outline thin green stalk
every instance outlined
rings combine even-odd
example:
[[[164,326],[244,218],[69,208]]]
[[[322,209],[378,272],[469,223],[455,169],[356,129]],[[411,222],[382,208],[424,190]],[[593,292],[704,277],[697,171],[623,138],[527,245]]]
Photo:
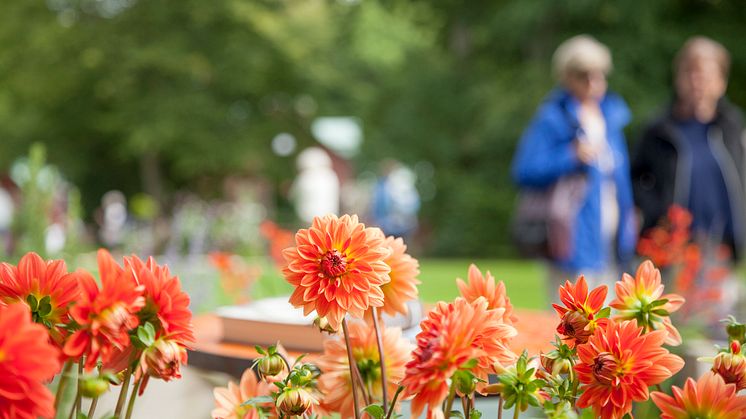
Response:
[[[396,403],[398,398],[400,394],[404,389],[404,387],[400,385],[397,389],[392,400],[391,404],[390,409],[389,409],[385,419],[390,419],[393,411],[395,410]]]
[[[62,396],[65,387],[66,387],[69,377],[69,373],[73,365],[73,361],[71,360],[66,361],[63,368],[57,388],[55,396],[54,404],[55,412],[59,406]]]
[[[381,376],[382,392],[383,401],[382,403],[384,414],[387,414],[388,397],[387,382],[387,377],[385,365],[385,361],[382,336],[378,321],[378,315],[376,307],[372,307],[372,314],[374,329],[376,334],[380,365]]]
[[[77,417],[77,413],[81,411],[82,397],[82,380],[81,380],[84,362],[84,358],[81,358],[78,365],[78,371],[76,379],[77,381],[77,386],[75,399],[68,417],[70,419]]]
[[[513,407],[514,410],[513,419],[518,419],[519,417],[520,412],[518,404],[515,404]]]
[[[445,418],[450,418],[450,413],[452,410],[453,403],[455,396],[455,383],[452,383],[450,387],[449,393],[447,398],[446,407],[444,412],[445,416]]]
[[[88,418],[91,419],[93,418],[93,415],[97,406],[98,396],[97,396],[93,398],[89,409],[87,415]]]
[[[502,419],[503,407],[503,403],[504,401],[500,394],[500,396],[498,396],[499,403],[498,401],[498,419]]]
[[[130,395],[130,399],[128,405],[126,414],[125,419],[130,419],[132,414],[134,405],[138,394],[137,394],[144,377],[141,377],[141,379],[137,380],[134,385],[132,391]]]
[[[467,418],[469,418],[468,411],[468,399],[465,397],[461,397],[462,408],[464,413],[464,417]]]
[[[130,380],[132,375],[129,368],[124,371],[124,378],[118,399],[118,401],[114,413],[114,417],[120,418],[122,409],[123,409],[126,399],[126,395],[129,385]]]
[[[355,419],[360,419],[360,403],[358,397],[353,368],[357,367],[353,356],[351,344],[347,325],[346,318],[343,318],[342,323],[343,328],[343,332],[347,350],[349,368],[350,368],[351,379]]]

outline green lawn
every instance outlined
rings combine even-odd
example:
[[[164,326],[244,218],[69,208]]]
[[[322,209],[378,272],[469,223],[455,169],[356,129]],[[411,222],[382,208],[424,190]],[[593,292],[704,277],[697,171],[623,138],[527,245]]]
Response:
[[[545,273],[543,266],[539,263],[529,261],[488,259],[483,260],[431,259],[420,260],[421,268],[421,273],[419,277],[422,283],[419,288],[422,301],[430,303],[453,300],[458,294],[458,290],[455,279],[460,277],[466,281],[469,264],[474,262],[483,272],[489,270],[497,279],[505,282],[507,291],[512,303],[517,307],[535,309],[547,309],[545,283],[544,279]],[[292,290],[277,271],[272,267],[265,265],[261,279],[254,289],[254,299],[274,295],[289,294]]]

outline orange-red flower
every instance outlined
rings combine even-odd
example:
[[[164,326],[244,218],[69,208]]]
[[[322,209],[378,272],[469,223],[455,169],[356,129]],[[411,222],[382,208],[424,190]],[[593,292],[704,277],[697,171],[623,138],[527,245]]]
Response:
[[[615,287],[617,298],[611,302],[610,306],[619,312],[613,318],[618,321],[636,319],[639,325],[648,330],[656,330],[663,329],[667,332],[666,345],[681,345],[681,337],[678,331],[673,325],[669,316],[673,312],[677,311],[685,302],[684,298],[675,294],[663,294],[664,287],[661,282],[661,275],[650,260],[646,260],[639,266],[634,278],[625,272],[621,281],[616,282]]]
[[[697,418],[720,419],[740,419],[746,417],[746,395],[738,395],[734,385],[725,383],[721,377],[708,371],[695,382],[692,378],[688,378],[683,389],[674,386],[672,389],[673,397],[661,392],[652,392],[651,397],[653,401],[660,410],[662,419],[678,419]]]
[[[162,338],[155,341],[154,344],[144,350],[141,356],[140,361],[136,375],[138,380],[141,376],[150,377],[158,378],[167,381],[181,378],[180,366],[187,364],[187,356],[186,349],[181,345],[175,341],[168,339]]]
[[[238,386],[233,381],[229,382],[227,388],[223,387],[218,387],[213,390],[215,401],[215,409],[212,410],[211,415],[213,419],[258,419],[260,416],[256,408],[251,406],[243,406],[242,404],[251,398],[270,395],[270,385],[263,381],[259,382],[253,370],[249,368],[245,370]],[[262,404],[262,406],[271,407],[271,404]]]
[[[341,339],[327,340],[324,344],[324,354],[318,359],[318,366],[323,372],[319,379],[319,389],[324,395],[321,406],[326,410],[340,413],[343,418],[354,416],[354,408],[349,366],[345,342]],[[360,371],[364,383],[371,391],[371,396],[378,401],[382,400],[381,373],[380,357],[378,351],[375,329],[364,323],[355,322],[349,324],[349,336],[354,359]],[[406,362],[410,359],[412,345],[403,337],[399,328],[385,328],[382,337],[387,379],[387,389],[390,396],[396,391],[398,384],[404,376]]]
[[[472,302],[481,296],[487,299],[488,303],[488,309],[492,309],[501,308],[505,309],[503,316],[503,322],[507,324],[512,324],[517,322],[517,318],[513,314],[513,307],[507,295],[503,281],[496,282],[489,270],[484,277],[475,264],[470,264],[468,272],[468,284],[461,279],[457,277],[457,285],[461,294],[467,301]]]
[[[98,265],[101,283],[100,289],[94,278],[87,272],[81,272],[79,285],[81,290],[76,303],[70,310],[71,317],[81,326],[67,341],[63,349],[65,355],[76,358],[86,354],[85,367],[92,370],[99,359],[105,364],[124,351],[130,344],[129,332],[140,324],[136,313],[146,304],[142,294],[144,287],[138,286],[114,260],[108,252],[102,249],[98,253]]]
[[[295,234],[296,246],[284,250],[283,254],[288,264],[282,269],[286,280],[296,288],[290,298],[290,303],[297,307],[302,306],[306,315],[316,310],[319,316],[326,317],[332,327],[337,330],[347,312],[361,318],[369,307],[381,307],[384,303],[384,295],[381,286],[389,281],[390,267],[383,261],[389,254],[383,239],[375,229],[367,228],[354,216],[345,215],[339,218],[333,215],[328,215],[323,217],[316,217],[309,229],[301,229]]]
[[[0,264],[0,306],[14,303],[20,301],[30,306],[33,320],[44,325],[49,329],[50,337],[61,348],[65,332],[56,326],[69,323],[68,313],[70,304],[78,297],[78,273],[68,273],[64,260],[56,260],[44,261],[38,254],[31,252],[23,256],[18,263],[18,267],[5,263]]]
[[[6,306],[0,306],[0,419],[34,419],[38,417],[50,418],[55,415],[53,396],[43,383],[51,379],[60,370],[59,351],[49,341],[48,333],[44,327],[32,322],[29,308],[23,304],[13,304]]]
[[[416,278],[420,274],[418,261],[410,255],[406,253],[407,248],[402,238],[397,238],[390,236],[385,239],[384,244],[390,251],[390,255],[383,260],[390,268],[390,281],[380,287],[384,295],[384,302],[381,311],[393,316],[397,313],[408,314],[406,302],[418,298],[418,291],[417,286],[421,282]]]
[[[157,337],[165,337],[187,348],[195,341],[192,322],[192,314],[189,308],[190,299],[187,293],[182,290],[179,278],[171,274],[167,266],[158,265],[153,257],[144,262],[136,256],[125,257],[125,268],[130,270],[137,284],[144,287],[145,306],[137,313],[141,323],[150,322],[155,328]]]
[[[575,368],[579,380],[583,385],[583,393],[576,403],[581,408],[592,407],[596,415],[611,419],[620,419],[632,410],[632,403],[649,399],[648,387],[660,383],[669,378],[683,367],[684,361],[679,357],[670,353],[662,346],[666,338],[666,332],[661,330],[644,333],[643,328],[637,326],[635,320],[618,323],[612,320],[605,328],[597,328],[586,344],[582,344],[577,347],[579,361]]]
[[[562,319],[556,330],[559,334],[563,335],[569,346],[585,343],[598,327],[603,327],[608,323],[608,319],[597,317],[603,306],[607,292],[605,284],[594,289],[588,294],[588,287],[583,275],[580,275],[574,285],[568,281],[559,289],[560,299],[564,307],[557,304],[551,304]]]
[[[417,347],[413,353],[413,358],[406,366],[406,374],[401,383],[405,388],[404,396],[414,396],[412,403],[412,414],[418,416],[427,405],[429,412],[434,411],[445,398],[448,392],[447,380],[468,361],[475,359],[479,361],[474,371],[479,376],[483,376],[495,362],[508,363],[516,357],[507,347],[507,341],[517,333],[512,326],[502,323],[503,309],[487,310],[487,300],[481,297],[471,303],[459,296],[453,303],[448,304],[440,302],[420,324],[422,330],[417,336]]]

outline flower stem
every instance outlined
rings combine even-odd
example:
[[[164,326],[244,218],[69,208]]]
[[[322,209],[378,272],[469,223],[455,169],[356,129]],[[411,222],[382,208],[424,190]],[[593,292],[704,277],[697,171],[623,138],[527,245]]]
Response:
[[[450,387],[449,393],[447,399],[445,410],[444,412],[445,418],[450,418],[450,413],[452,409],[453,403],[455,396],[455,383],[452,383]]]
[[[355,381],[354,373],[353,369],[357,367],[352,353],[352,350],[346,318],[343,318],[342,323],[344,337],[347,350],[348,360],[350,371],[352,388],[355,419],[360,419],[360,405],[356,386]]]
[[[390,408],[385,418],[386,419],[390,419],[392,414],[395,409],[396,403],[398,398],[400,394],[404,389],[404,387],[400,385],[397,389],[393,397]]]
[[[92,419],[97,405],[98,397],[99,396],[97,396],[92,399],[92,401],[89,410],[87,414],[88,419]]]
[[[56,392],[54,403],[55,412],[58,407],[62,397],[62,395],[67,384],[69,377],[69,373],[74,362],[70,358],[64,365],[60,378]]]
[[[131,377],[131,372],[129,368],[124,371],[124,379],[122,383],[122,388],[120,389],[120,393],[116,407],[114,412],[114,416],[118,418],[120,417],[124,404],[126,400],[126,395]]]
[[[503,399],[500,394],[500,396],[498,396],[498,419],[502,419],[503,408],[503,404],[504,400]]]
[[[388,382],[386,373],[382,334],[378,322],[378,315],[376,307],[372,307],[372,318],[377,340],[377,345],[379,354],[381,377],[382,391],[383,401],[382,403],[384,414],[387,414],[388,397],[387,382]]]
[[[78,370],[76,379],[77,381],[76,395],[71,409],[68,418],[72,419],[76,417],[77,413],[81,411],[82,395],[82,381],[81,379],[83,370],[84,358],[82,357],[78,364]]]
[[[132,414],[134,405],[137,397],[137,394],[144,377],[142,377],[135,382],[131,393],[128,405],[126,414],[125,419],[130,419]]]
[[[468,412],[468,402],[466,397],[461,397],[462,408],[464,413],[464,417],[467,418],[469,417]]]
[[[516,403],[513,407],[514,410],[513,419],[518,419],[519,417],[520,412],[519,407]]]

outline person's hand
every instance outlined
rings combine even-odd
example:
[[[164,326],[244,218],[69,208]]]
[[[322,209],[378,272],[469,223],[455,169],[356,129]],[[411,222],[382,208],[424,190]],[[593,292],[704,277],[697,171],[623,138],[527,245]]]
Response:
[[[593,163],[597,156],[597,151],[592,145],[585,141],[575,140],[574,143],[575,148],[577,157],[582,163],[589,165]]]

